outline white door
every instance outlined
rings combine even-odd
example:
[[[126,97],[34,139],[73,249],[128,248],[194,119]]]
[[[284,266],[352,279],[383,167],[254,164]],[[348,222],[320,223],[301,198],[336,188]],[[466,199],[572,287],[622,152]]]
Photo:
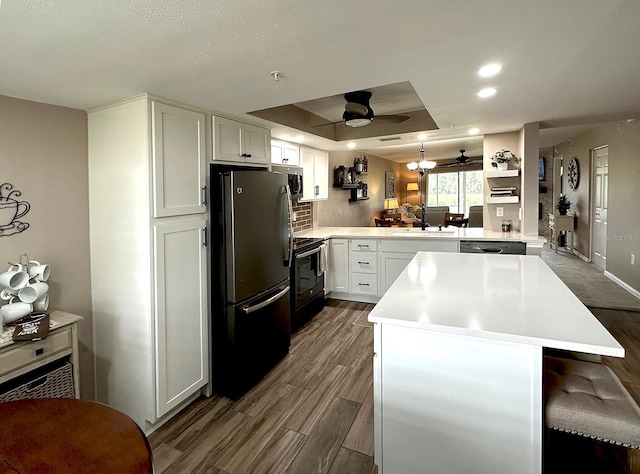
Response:
[[[243,149],[243,130],[244,124],[240,122],[219,117],[213,117],[212,124],[213,129],[212,134],[214,141],[213,160],[219,161],[246,162]]]
[[[205,118],[204,114],[156,102],[152,102],[153,166],[154,202],[154,217],[161,217],[202,213],[206,212],[205,187],[206,174],[205,149]]]
[[[330,287],[331,291],[349,293],[349,249],[348,240],[344,239],[331,239],[330,247],[329,260]]]
[[[155,331],[156,410],[158,418],[163,416],[208,383],[209,377],[209,364],[207,310],[206,250],[205,244],[206,218],[154,225],[155,253],[155,290],[156,294]]]
[[[248,124],[244,124],[244,152],[246,156],[246,161],[251,163],[264,164],[268,164],[270,161],[271,143],[270,136],[270,130],[265,128],[255,126]]]
[[[593,150],[592,155],[593,191],[592,230],[592,262],[602,269],[606,269],[607,220],[608,194],[608,146],[604,146]]]
[[[315,179],[314,175],[315,171],[315,152],[309,149],[301,148],[300,151],[300,159],[303,170],[303,195],[301,200],[304,201],[313,200],[315,197]]]
[[[323,151],[316,151],[315,155],[314,170],[314,199],[328,199],[328,189],[329,185],[328,170],[329,157],[327,152]]]

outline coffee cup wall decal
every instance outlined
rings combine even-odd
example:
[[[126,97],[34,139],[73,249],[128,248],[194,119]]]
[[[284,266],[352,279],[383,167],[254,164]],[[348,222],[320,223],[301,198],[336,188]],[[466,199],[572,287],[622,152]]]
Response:
[[[30,224],[17,220],[29,212],[30,208],[30,204],[26,201],[19,201],[17,198],[21,196],[21,192],[13,189],[13,185],[9,183],[0,184],[0,237],[7,236],[22,232],[28,228]]]

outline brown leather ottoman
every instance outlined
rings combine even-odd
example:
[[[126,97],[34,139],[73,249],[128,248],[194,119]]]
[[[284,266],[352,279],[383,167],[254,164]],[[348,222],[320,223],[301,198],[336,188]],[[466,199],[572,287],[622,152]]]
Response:
[[[136,424],[126,415],[106,405],[89,401],[73,399],[37,399],[0,403],[0,472],[33,473],[152,473],[153,469],[151,449],[145,436]]]

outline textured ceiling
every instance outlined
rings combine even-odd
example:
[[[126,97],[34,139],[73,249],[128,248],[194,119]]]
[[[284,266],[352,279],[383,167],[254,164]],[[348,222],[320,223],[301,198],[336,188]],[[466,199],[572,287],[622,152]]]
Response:
[[[104,2],[81,0],[2,0],[0,7],[0,94],[81,109],[86,109],[146,92],[223,114],[254,120],[247,112],[339,95],[347,92],[409,81],[439,129],[426,134],[427,157],[436,158],[432,153],[457,157],[459,150],[481,150],[482,138],[467,136],[469,127],[479,127],[481,134],[518,130],[526,123],[542,122],[541,146],[553,144],[598,122],[638,118],[640,105],[640,61],[636,58],[640,47],[640,2],[636,0],[558,0],[473,2],[466,0],[369,0],[271,0],[215,1],[143,0]],[[358,140],[356,148],[399,161],[409,161],[420,145],[415,133],[407,133],[394,148],[375,138]],[[504,63],[503,73],[491,79],[480,78],[475,71],[487,62]],[[305,143],[331,150],[344,149],[346,144],[304,134]],[[264,121],[279,138],[296,135],[296,129]],[[495,86],[499,93],[491,99],[479,99],[474,93],[485,86]],[[278,82],[268,74],[276,69],[285,73]],[[384,114],[386,105],[375,112]]]

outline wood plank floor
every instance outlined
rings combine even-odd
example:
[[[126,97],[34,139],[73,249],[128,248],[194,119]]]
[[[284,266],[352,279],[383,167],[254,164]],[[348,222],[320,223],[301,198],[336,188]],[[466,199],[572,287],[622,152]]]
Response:
[[[373,459],[373,400],[372,381],[373,330],[365,317],[375,305],[327,299],[327,304],[319,314],[293,336],[289,355],[256,386],[237,402],[220,396],[199,399],[148,437],[154,454],[155,473],[292,473],[369,474],[377,472]]]
[[[156,473],[341,473],[368,474],[377,472],[373,458],[372,328],[365,318],[374,305],[334,300],[328,300],[324,309],[292,338],[290,354],[255,387],[239,401],[217,396],[200,399],[150,436]],[[604,357],[602,361],[613,369],[640,405],[640,312],[592,308],[592,312],[626,349],[625,359]],[[620,469],[603,471],[597,470],[580,472],[603,472],[640,473],[640,464],[637,453],[631,453],[628,460],[626,452],[595,445],[596,456],[622,458]],[[582,456],[583,443],[573,447],[574,440],[561,441],[569,452]],[[567,468],[556,472],[568,473],[577,471]]]

